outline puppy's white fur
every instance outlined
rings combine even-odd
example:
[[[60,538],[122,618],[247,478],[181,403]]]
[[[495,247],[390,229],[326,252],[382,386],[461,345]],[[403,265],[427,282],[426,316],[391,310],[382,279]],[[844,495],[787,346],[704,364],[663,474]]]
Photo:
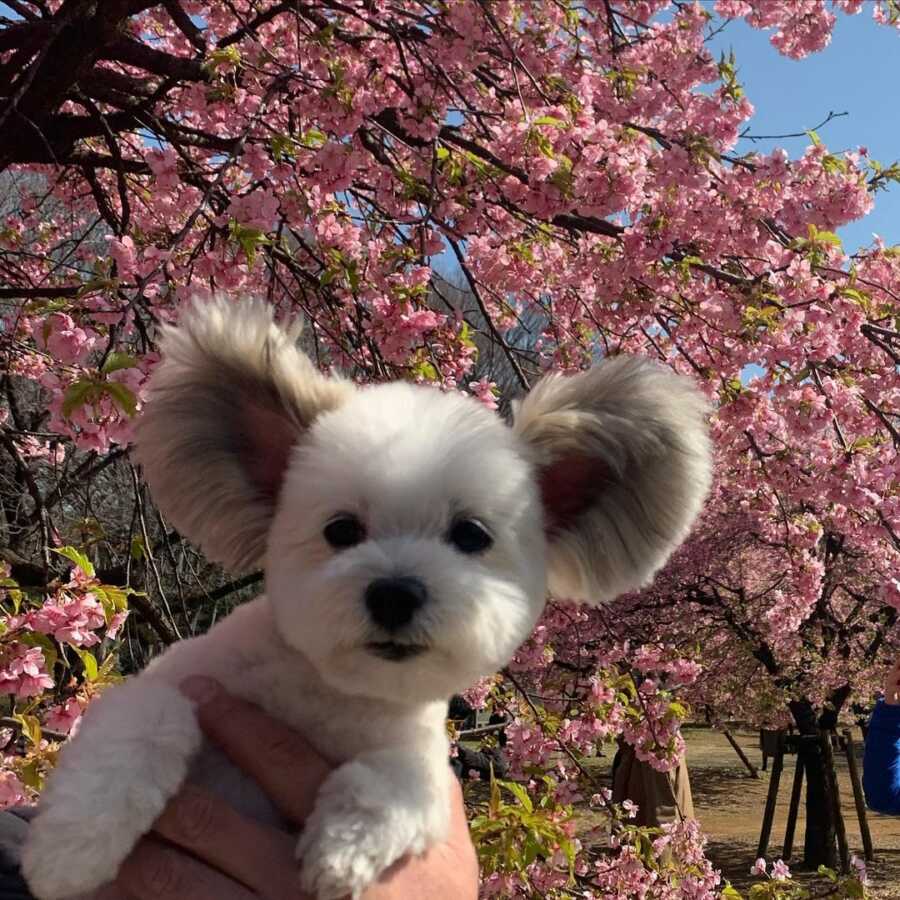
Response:
[[[323,900],[359,894],[397,858],[420,851],[445,836],[450,773],[444,721],[448,696],[504,665],[540,616],[548,586],[557,594],[596,603],[648,582],[688,531],[709,487],[710,457],[702,399],[688,381],[646,361],[615,357],[578,376],[547,376],[521,402],[511,428],[472,399],[401,382],[358,389],[351,382],[322,376],[260,302],[218,300],[193,306],[163,337],[163,361],[152,378],[152,397],[137,429],[138,456],[161,509],[209,555],[232,568],[265,567],[266,595],[242,607],[203,637],[179,643],[128,684],[110,690],[87,711],[79,736],[65,747],[44,794],[23,855],[23,870],[37,898],[55,900],[90,891],[113,878],[121,863],[187,776],[216,789],[249,815],[279,821],[269,801],[217,751],[203,744],[191,705],[176,689],[186,675],[207,674],[296,729],[339,765],[325,783],[298,844],[303,886]],[[427,587],[427,600],[399,635],[386,635],[369,615],[363,595],[374,579],[416,577]],[[494,542],[481,553],[462,553],[447,539],[452,523],[468,517],[483,522]],[[338,514],[355,514],[366,527],[363,542],[336,552],[322,536],[326,523]],[[400,661],[373,654],[371,644],[389,639],[428,648]]]

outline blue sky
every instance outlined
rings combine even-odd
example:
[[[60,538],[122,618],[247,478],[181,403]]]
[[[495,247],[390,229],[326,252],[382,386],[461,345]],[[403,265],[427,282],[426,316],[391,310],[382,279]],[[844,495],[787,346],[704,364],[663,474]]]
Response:
[[[859,15],[849,16],[839,13],[830,44],[825,50],[798,61],[782,56],[769,42],[770,32],[752,29],[741,20],[731,22],[709,45],[715,57],[734,49],[739,79],[757,112],[749,123],[752,134],[779,134],[805,131],[823,121],[830,111],[850,113],[819,129],[819,136],[832,152],[866,146],[871,157],[886,165],[900,159],[900,117],[896,98],[900,84],[900,32],[873,22],[867,2]],[[876,195],[875,208],[869,216],[840,230],[847,252],[870,243],[875,232],[889,244],[900,244],[900,185],[896,185]],[[809,141],[805,137],[757,142],[740,141],[738,152],[754,149],[764,152],[781,145],[794,157],[801,155]]]

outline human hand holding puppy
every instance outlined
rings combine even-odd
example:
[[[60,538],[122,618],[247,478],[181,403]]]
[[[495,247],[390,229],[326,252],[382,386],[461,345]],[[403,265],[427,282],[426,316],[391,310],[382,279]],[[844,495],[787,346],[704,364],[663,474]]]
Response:
[[[168,805],[149,836],[142,840],[122,866],[115,881],[92,896],[92,900],[250,900],[255,896],[275,900],[310,900],[299,888],[293,838],[283,831],[245,818],[207,790],[187,785]],[[291,825],[301,826],[313,808],[318,789],[332,768],[303,738],[251,705],[224,692],[216,682],[197,677],[184,683],[181,690],[198,701],[197,716],[204,733],[265,790]],[[419,900],[422,896],[440,900],[474,900],[478,891],[478,863],[467,827],[461,789],[454,778],[451,796],[451,827],[447,842],[432,847],[424,856],[404,859],[393,866],[364,895],[364,900]]]

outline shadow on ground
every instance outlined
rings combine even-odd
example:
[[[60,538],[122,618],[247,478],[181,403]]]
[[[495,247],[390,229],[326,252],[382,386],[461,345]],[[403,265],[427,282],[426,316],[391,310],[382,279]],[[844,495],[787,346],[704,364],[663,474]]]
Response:
[[[749,871],[755,859],[771,772],[759,772],[759,779],[751,778],[724,736],[710,729],[692,728],[684,730],[696,814],[709,840],[708,855],[724,876],[740,889],[752,882]],[[868,865],[872,895],[875,900],[900,900],[900,818],[868,812],[868,820],[875,850],[875,860]],[[794,765],[792,758],[786,758],[767,857],[770,862],[782,857],[786,822]],[[835,761],[850,851],[862,857],[862,842],[845,758],[838,756]],[[801,803],[792,859],[786,860],[801,881],[809,877],[801,868],[805,814]],[[761,760],[756,732],[737,730],[732,733],[753,764],[759,768]]]

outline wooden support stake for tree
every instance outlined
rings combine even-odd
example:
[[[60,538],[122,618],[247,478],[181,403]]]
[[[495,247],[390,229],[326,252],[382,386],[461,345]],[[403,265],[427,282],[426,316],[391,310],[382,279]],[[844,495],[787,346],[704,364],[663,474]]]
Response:
[[[784,756],[783,736],[779,736],[778,748],[773,760],[772,770],[757,854],[757,858],[766,856],[773,823]]]
[[[870,861],[874,859],[874,853],[872,839],[867,819],[866,806],[855,754],[855,746],[850,729],[843,732],[845,750],[857,814],[863,844],[865,860]]]
[[[820,745],[822,750],[825,767],[825,775],[833,813],[842,874],[848,874],[850,869],[849,854],[845,825],[841,809],[839,789],[832,750],[830,733],[822,732],[820,736]]]
[[[789,808],[782,857],[785,861],[789,861],[792,855],[795,832],[803,781],[803,756],[798,753],[796,757],[796,763]]]
[[[758,772],[748,758],[731,733],[728,728],[722,728],[722,732],[733,748],[749,772],[752,778],[756,779],[760,778]]]

